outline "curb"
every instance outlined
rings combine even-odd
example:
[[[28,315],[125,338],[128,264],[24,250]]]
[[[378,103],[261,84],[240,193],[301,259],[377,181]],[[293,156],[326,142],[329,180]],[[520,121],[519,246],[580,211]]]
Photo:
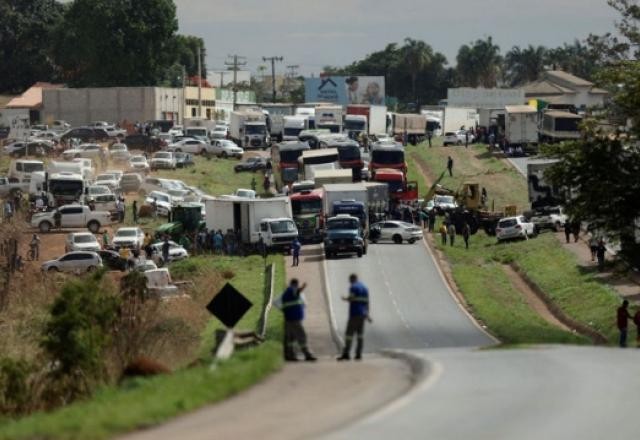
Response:
[[[338,329],[332,302],[331,293],[328,281],[328,273],[326,260],[324,257],[324,244],[322,244],[322,256],[323,254],[322,264],[323,272],[321,277],[326,306],[327,306],[329,325],[332,338],[339,352],[341,352],[344,345],[344,341],[340,335]]]

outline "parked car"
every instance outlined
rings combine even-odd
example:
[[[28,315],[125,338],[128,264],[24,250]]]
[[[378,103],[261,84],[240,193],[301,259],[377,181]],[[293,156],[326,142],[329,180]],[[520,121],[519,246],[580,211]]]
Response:
[[[249,189],[237,189],[234,193],[233,195],[237,197],[248,198],[255,199],[257,195],[256,191]]]
[[[78,146],[78,147],[66,150],[61,154],[65,160],[70,160],[74,158],[85,158],[98,159],[100,155],[105,153],[102,148],[99,144],[82,144]]]
[[[466,139],[468,134],[468,143],[470,144],[474,142],[474,135],[466,130],[459,130],[454,132],[447,132],[444,134],[443,143],[444,146],[451,145],[462,145],[466,143]]]
[[[71,129],[66,132],[60,137],[61,141],[67,142],[70,139],[78,139],[82,142],[100,142],[108,140],[109,136],[105,130],[101,128],[84,127],[80,127]]]
[[[94,121],[89,124],[89,127],[96,128],[100,128],[104,129],[112,127],[115,125],[105,121]]]
[[[48,155],[53,152],[54,148],[49,141],[41,141],[15,142],[4,147],[3,152],[13,157],[20,157],[31,156],[40,157]]]
[[[195,164],[194,158],[193,158],[192,154],[188,153],[180,152],[175,152],[174,156],[176,160],[176,164],[177,168],[186,168],[190,166],[194,166]]]
[[[67,235],[65,242],[65,252],[80,251],[99,251],[101,248],[94,234],[87,232],[80,232],[76,233],[71,233]]]
[[[211,145],[210,152],[214,154],[219,157],[227,158],[230,157],[241,159],[245,151],[241,148],[234,142],[230,140],[222,139],[218,139],[211,141]]]
[[[138,172],[147,173],[151,170],[148,162],[145,156],[141,155],[135,155],[131,156],[128,162],[128,166],[130,170]]]
[[[110,138],[115,138],[120,139],[124,138],[127,134],[127,131],[123,129],[118,128],[114,126],[110,126],[112,127],[108,127],[104,128],[104,129]]]
[[[158,177],[149,176],[144,178],[143,182],[140,187],[139,192],[142,196],[153,191],[165,191],[169,189],[176,188],[175,184],[172,183],[167,179],[158,178]]]
[[[135,249],[138,249],[142,248],[144,240],[144,233],[141,228],[137,227],[122,227],[117,230],[113,238],[113,246],[117,248],[124,247]]]
[[[119,187],[119,183],[118,179],[114,174],[108,173],[104,173],[97,176],[95,181],[96,185],[100,185],[108,187],[114,193]]]
[[[255,172],[259,170],[265,170],[266,166],[267,159],[263,157],[251,157],[235,165],[234,168],[235,172],[250,171]]]
[[[165,262],[162,256],[162,250],[163,242],[161,241],[155,243],[151,245],[153,252],[153,260],[158,267],[162,267],[165,263],[182,260],[189,257],[188,251],[183,247],[173,241],[169,241],[170,246],[169,253],[169,261]]]
[[[123,175],[120,181],[120,190],[125,193],[130,192],[138,192],[143,181],[142,175],[135,173],[128,173]]]
[[[65,254],[57,259],[47,261],[42,264],[41,269],[46,272],[90,272],[103,266],[101,258],[96,252],[84,251],[73,251]]]
[[[217,139],[226,139],[228,134],[228,127],[225,125],[216,125],[214,129],[210,131],[209,135],[210,139],[214,140]]]
[[[89,207],[85,205],[65,205],[51,211],[36,213],[32,216],[31,222],[31,226],[37,228],[43,233],[49,232],[55,225],[55,220],[54,218],[56,211],[60,213],[60,222],[61,228],[87,228],[93,233],[98,233],[101,227],[112,223],[110,211],[91,211]]]
[[[174,125],[168,132],[172,137],[183,136],[183,131],[184,129],[182,125]]]
[[[150,170],[165,169],[171,169],[175,170],[177,166],[175,158],[172,152],[165,151],[155,152],[152,157],[150,163]]]
[[[560,231],[567,220],[567,216],[561,206],[557,206],[555,207],[546,207],[537,209],[530,213],[529,221],[533,223],[536,227],[539,230],[548,228]]]
[[[129,150],[135,149],[139,149],[148,152],[154,152],[160,150],[164,146],[164,142],[157,138],[142,134],[133,134],[125,137],[122,141],[122,143],[126,144]]]
[[[173,205],[173,200],[171,195],[165,192],[157,191],[151,191],[148,195],[145,200],[145,204],[152,206],[155,202],[156,207],[156,211],[158,215],[168,217],[172,211]]]
[[[515,217],[509,217],[501,219],[498,223],[496,230],[496,235],[498,242],[510,239],[520,238],[527,239],[536,235],[536,229],[534,224],[530,222],[523,216],[517,216]]]
[[[103,264],[106,268],[110,270],[125,271],[127,268],[127,260],[121,257],[118,252],[111,250],[100,250],[96,253],[101,257]]]
[[[436,195],[433,199],[433,205],[436,212],[444,212],[456,209],[457,208],[457,204],[454,197],[449,195]]]
[[[404,240],[411,244],[422,239],[423,235],[422,229],[416,225],[400,221],[390,220],[377,223],[371,225],[370,230],[369,238],[371,242],[375,243],[383,241],[391,241],[397,244],[401,244]]]
[[[109,154],[110,158],[114,161],[127,161],[131,158],[131,154],[129,153],[127,145],[122,143],[114,143],[109,148]]]
[[[209,152],[209,148],[208,144],[204,141],[196,139],[183,139],[167,146],[167,151],[178,152],[185,152],[195,154],[205,154]]]

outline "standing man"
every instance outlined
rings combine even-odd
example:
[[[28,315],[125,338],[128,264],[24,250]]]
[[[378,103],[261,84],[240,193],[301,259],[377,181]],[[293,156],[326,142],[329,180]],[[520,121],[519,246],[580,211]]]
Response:
[[[355,359],[362,360],[364,326],[365,320],[371,322],[369,304],[369,294],[368,290],[364,284],[358,281],[357,275],[353,274],[349,276],[350,288],[348,297],[343,297],[343,300],[349,303],[349,317],[347,325],[345,340],[345,346],[342,355],[336,360],[341,361],[350,360],[350,353],[354,335],[357,335],[357,341]]]
[[[633,321],[636,326],[637,333],[636,334],[636,345],[639,349],[640,347],[640,309],[638,309],[635,314],[633,318]]]
[[[133,219],[134,224],[137,224],[138,220],[138,213],[137,204],[137,200],[134,200],[132,205],[132,209]]]
[[[450,177],[452,177],[453,176],[452,171],[454,163],[452,157],[450,156],[448,156],[447,163],[447,167]]]
[[[430,149],[432,146],[432,139],[433,133],[432,131],[428,131],[427,133],[428,145]]]
[[[617,326],[619,330],[620,334],[619,341],[619,346],[622,348],[626,348],[627,344],[628,324],[628,320],[632,318],[628,310],[629,301],[625,299],[622,304],[617,310]]]
[[[292,278],[289,285],[280,298],[277,305],[281,308],[284,314],[285,321],[284,336],[284,357],[285,361],[298,362],[295,351],[296,342],[305,357],[305,361],[317,361],[315,357],[309,350],[307,346],[307,338],[305,330],[303,326],[305,304],[304,299],[301,294],[306,287],[306,282],[299,286],[298,279]]]
[[[161,249],[162,251],[163,265],[165,265],[169,263],[169,254],[170,248],[169,237],[165,236],[163,244]]]
[[[471,233],[470,227],[468,223],[466,221],[465,223],[462,230],[462,234],[465,245],[465,248],[468,249],[469,247],[469,240]]]
[[[454,246],[456,234],[456,228],[452,221],[451,223],[449,223],[447,230],[449,238],[449,242],[450,246]]]
[[[596,250],[596,254],[598,265],[598,269],[599,271],[603,271],[605,266],[605,260],[606,248],[603,239],[600,239],[597,246]]]
[[[39,259],[40,238],[37,234],[33,234],[32,239],[30,243],[30,247],[32,259],[34,261],[38,261]]]
[[[570,243],[571,239],[572,224],[568,218],[567,219],[563,225],[566,242],[568,244]]]
[[[301,244],[297,236],[293,241],[291,245],[292,249],[292,255],[293,259],[292,263],[292,267],[295,267],[299,265],[299,256],[301,248]]]
[[[468,148],[469,142],[469,131],[465,131],[465,148]]]

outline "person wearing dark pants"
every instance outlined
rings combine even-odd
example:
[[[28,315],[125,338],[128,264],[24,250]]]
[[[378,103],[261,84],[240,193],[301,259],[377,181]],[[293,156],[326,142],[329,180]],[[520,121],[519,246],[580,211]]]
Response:
[[[349,317],[346,330],[345,343],[344,349],[342,355],[336,359],[340,361],[350,360],[350,354],[354,336],[357,337],[357,341],[355,357],[356,360],[361,360],[364,340],[364,328],[365,320],[371,322],[369,304],[369,294],[368,290],[364,284],[358,281],[357,275],[353,274],[349,276],[350,287],[349,296],[342,299],[349,303]]]
[[[279,305],[283,311],[285,320],[284,335],[284,360],[290,362],[298,362],[295,351],[295,345],[297,344],[304,355],[306,361],[317,361],[315,357],[309,350],[307,344],[307,336],[303,325],[305,305],[304,300],[301,294],[306,287],[306,282],[300,286],[298,280],[294,278],[291,280],[289,285],[282,295],[279,301]]]
[[[571,222],[567,219],[563,226],[564,230],[565,238],[567,244],[571,242],[571,238],[572,226]]]
[[[454,164],[453,160],[451,156],[448,156],[447,163],[447,167],[450,177],[454,176],[453,175],[452,172],[453,168],[453,164]]]
[[[468,249],[469,247],[469,241],[471,233],[470,227],[468,223],[465,223],[462,230],[462,234],[465,245],[465,248]]]
[[[299,264],[299,257],[301,248],[301,244],[298,238],[296,236],[293,241],[291,245],[292,257],[292,267],[298,266]]]
[[[628,310],[629,303],[628,300],[624,300],[621,305],[617,310],[617,326],[619,330],[620,334],[619,339],[619,346],[624,349],[627,345],[628,325],[628,320],[632,318]]]
[[[132,206],[132,215],[134,224],[137,224],[138,222],[138,217],[137,202],[138,201],[134,200]]]

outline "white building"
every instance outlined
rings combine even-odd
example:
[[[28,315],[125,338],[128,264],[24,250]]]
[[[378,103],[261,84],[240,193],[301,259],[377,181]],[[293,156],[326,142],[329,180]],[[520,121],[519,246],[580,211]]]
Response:
[[[463,87],[459,88],[449,88],[447,92],[447,107],[483,109],[498,109],[503,108],[508,105],[520,105],[526,102],[524,89],[518,89],[494,88],[489,89],[483,88],[476,88]]]
[[[593,83],[563,71],[546,71],[541,79],[523,86],[526,98],[530,100],[534,99],[544,101],[550,104],[573,106],[577,109],[583,111],[588,108],[603,107],[609,96],[607,91],[596,87]]]

